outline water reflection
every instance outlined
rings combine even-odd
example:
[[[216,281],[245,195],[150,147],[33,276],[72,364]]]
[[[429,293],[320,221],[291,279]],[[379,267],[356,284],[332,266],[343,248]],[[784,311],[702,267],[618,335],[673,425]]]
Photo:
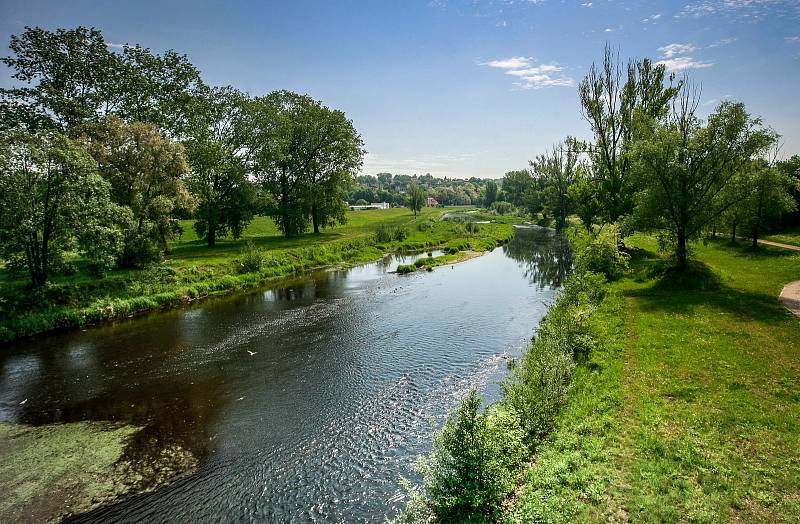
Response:
[[[536,285],[541,289],[548,288],[554,289],[560,287],[573,267],[573,257],[568,240],[565,235],[559,233],[552,229],[536,226],[516,227],[515,235],[509,243],[503,247],[506,256],[520,263],[529,282]]]
[[[516,355],[527,342],[570,263],[557,237],[544,231],[518,231],[510,246],[462,264],[408,276],[387,274],[401,263],[409,263],[419,256],[392,257],[347,271],[321,273],[284,288],[207,301],[187,310],[163,313],[128,322],[21,343],[0,352],[0,420],[32,424],[86,420],[112,420],[143,426],[125,453],[145,469],[164,449],[188,449],[200,464],[195,474],[164,488],[85,515],[83,519],[114,520],[224,520],[368,522],[380,520],[400,504],[398,478],[410,474],[414,459],[429,448],[432,432],[463,395],[473,386],[492,399],[508,358]]]

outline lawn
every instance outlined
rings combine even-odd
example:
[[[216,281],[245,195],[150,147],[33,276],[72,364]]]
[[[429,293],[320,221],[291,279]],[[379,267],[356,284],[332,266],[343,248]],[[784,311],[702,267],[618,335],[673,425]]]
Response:
[[[766,240],[798,246],[800,246],[800,226],[788,229],[781,232],[767,235],[763,237]]]
[[[707,265],[719,279],[718,286],[692,290],[676,288],[652,277],[652,268],[661,262],[653,239],[636,235],[626,243],[638,249],[632,260],[632,275],[612,285],[615,292],[594,319],[594,329],[604,344],[578,369],[567,405],[560,417],[558,428],[538,451],[534,462],[526,469],[517,499],[507,516],[509,521],[708,522],[800,522],[800,319],[789,314],[776,300],[784,283],[800,279],[800,254],[771,248],[753,251],[744,245],[733,247],[721,241],[695,247],[697,259]]]

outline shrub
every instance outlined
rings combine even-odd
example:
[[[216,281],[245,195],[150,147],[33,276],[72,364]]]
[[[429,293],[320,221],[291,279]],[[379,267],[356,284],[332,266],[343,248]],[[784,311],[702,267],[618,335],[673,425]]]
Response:
[[[426,265],[427,261],[427,259],[425,258],[420,258],[415,261],[413,265],[418,268],[423,266]]]
[[[396,271],[399,274],[407,274],[416,271],[417,267],[414,265],[399,265]]]
[[[400,227],[391,227],[381,223],[376,229],[375,234],[375,241],[378,243],[388,243],[394,241],[403,241],[408,235],[407,229]]]
[[[517,470],[527,453],[519,421],[515,413],[497,405],[493,410],[481,410],[481,399],[473,389],[462,402],[458,409],[449,417],[436,439],[431,454],[418,465],[425,478],[421,497],[417,496],[417,506],[412,518],[419,519],[425,514],[424,506],[437,522],[483,523],[496,521],[500,517],[503,499],[514,489]]]
[[[266,264],[268,254],[263,250],[255,246],[252,241],[248,240],[242,250],[240,258],[236,260],[237,266],[237,270],[241,273],[251,273],[260,271]]]
[[[576,269],[578,273],[589,272],[602,273],[608,280],[614,280],[621,277],[629,268],[629,255],[619,250],[620,238],[617,227],[613,225],[608,227],[606,231],[594,236],[581,229],[574,228],[570,230],[570,239],[576,254]]]
[[[501,201],[497,201],[492,203],[491,210],[495,212],[500,215],[512,214],[516,212],[515,206],[509,202]]]
[[[480,231],[480,227],[477,223],[470,221],[465,224],[466,231],[470,234],[476,234]]]

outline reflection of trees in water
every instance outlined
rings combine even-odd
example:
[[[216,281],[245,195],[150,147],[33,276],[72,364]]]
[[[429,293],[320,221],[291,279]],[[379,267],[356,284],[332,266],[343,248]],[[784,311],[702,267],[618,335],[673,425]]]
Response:
[[[537,284],[541,290],[546,287],[556,288],[560,286],[573,267],[573,258],[567,237],[548,228],[533,227],[529,228],[516,228],[514,236],[509,243],[504,246],[504,253],[523,267],[526,276],[532,284]]]

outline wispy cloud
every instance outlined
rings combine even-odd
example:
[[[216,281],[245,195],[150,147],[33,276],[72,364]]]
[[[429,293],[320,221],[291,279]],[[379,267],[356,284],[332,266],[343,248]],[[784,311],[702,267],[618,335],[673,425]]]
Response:
[[[692,17],[697,18],[715,15],[724,15],[738,18],[742,20],[755,22],[776,17],[785,17],[795,19],[800,18],[800,3],[795,0],[696,0],[685,5],[675,16],[679,18],[684,17]]]
[[[121,44],[117,43],[107,42],[106,45],[108,48],[117,49],[123,49],[125,45],[126,44]]]
[[[677,43],[672,43],[659,48],[658,47],[658,51],[661,52],[663,58],[672,58],[676,56],[688,54],[696,50],[696,47],[691,44]]]
[[[800,43],[800,36],[789,36],[785,37],[786,42],[787,42],[791,44],[796,44]]]
[[[657,49],[661,54],[660,59],[656,64],[664,65],[667,70],[671,72],[675,72],[693,69],[699,69],[711,67],[714,63],[698,60],[688,55],[697,50],[697,47],[689,43],[670,43]]]
[[[537,89],[549,87],[567,87],[574,86],[574,80],[564,74],[563,67],[556,63],[543,63],[534,65],[532,57],[516,56],[508,58],[479,63],[482,65],[494,68],[503,69],[505,73],[518,79],[514,85],[522,89]]]
[[[689,56],[682,56],[668,59],[664,59],[657,62],[658,65],[664,65],[667,71],[672,72],[677,72],[694,69],[704,69],[713,66],[713,62],[707,62],[695,59]]]
[[[386,158],[375,153],[366,153],[361,173],[366,174],[374,174],[385,172],[396,174],[417,174],[421,175],[428,173],[438,177],[464,177],[475,157],[474,153],[464,153],[429,155],[424,155],[419,158]]]
[[[644,23],[651,23],[655,22],[661,18],[663,16],[659,13],[658,13],[645,18],[641,21]]]
[[[737,41],[737,38],[726,38],[715,41],[711,44],[708,45],[707,48],[714,48],[729,45]]]

